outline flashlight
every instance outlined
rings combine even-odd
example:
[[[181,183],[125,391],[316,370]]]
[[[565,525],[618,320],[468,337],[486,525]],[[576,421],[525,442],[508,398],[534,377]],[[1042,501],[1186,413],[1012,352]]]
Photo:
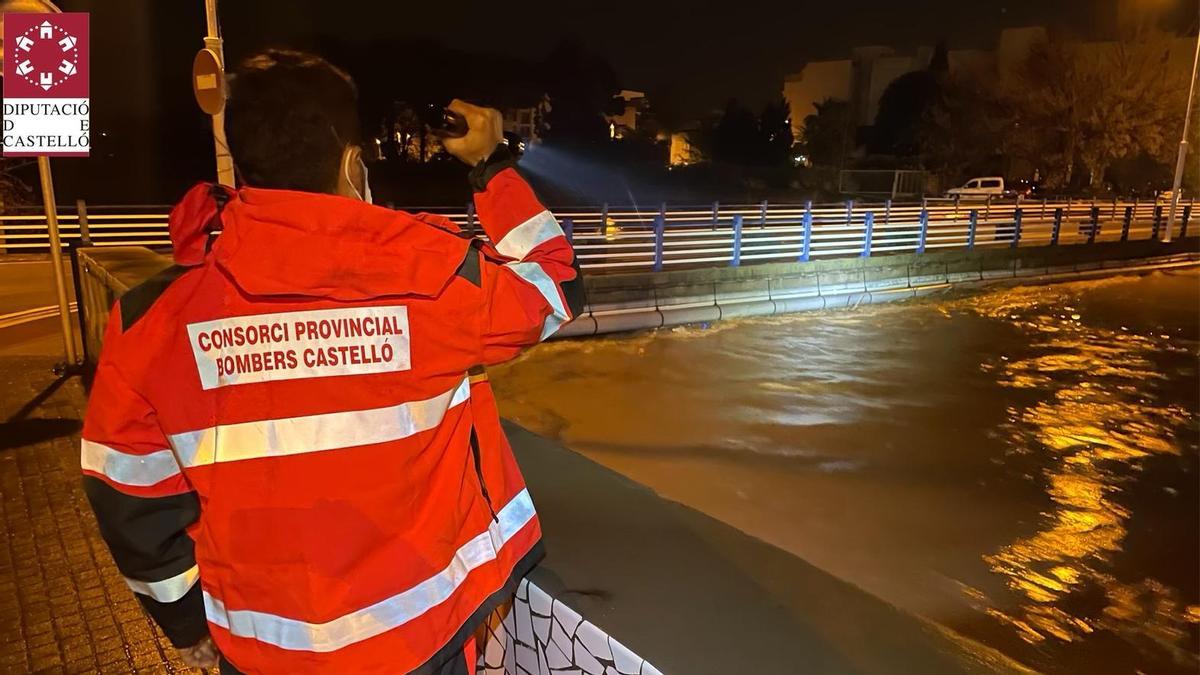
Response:
[[[423,112],[423,121],[430,133],[435,136],[443,138],[460,138],[466,135],[469,129],[466,119],[461,115],[445,107],[435,104],[429,104]]]

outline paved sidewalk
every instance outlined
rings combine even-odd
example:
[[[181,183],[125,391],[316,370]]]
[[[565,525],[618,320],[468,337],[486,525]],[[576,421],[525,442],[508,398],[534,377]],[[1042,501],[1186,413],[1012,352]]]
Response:
[[[85,396],[78,377],[59,381],[51,371],[54,359],[42,357],[0,357],[0,673],[177,673],[190,671],[173,657],[174,650],[153,625],[123,581],[99,535],[93,515],[80,488],[78,434]]]

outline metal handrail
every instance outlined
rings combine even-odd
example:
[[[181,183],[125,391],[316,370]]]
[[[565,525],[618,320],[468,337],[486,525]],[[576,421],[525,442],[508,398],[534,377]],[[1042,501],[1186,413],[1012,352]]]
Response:
[[[778,260],[914,252],[929,249],[1062,245],[1155,238],[1166,234],[1165,201],[992,199],[975,201],[926,199],[912,202],[862,201],[816,204],[775,203],[641,207],[570,207],[554,210],[572,236],[583,268],[595,271],[663,268],[726,262],[734,266],[745,260]],[[74,209],[65,209],[59,220],[64,244],[81,241],[97,246],[169,247],[166,207],[146,206],[124,212],[89,207],[84,229]],[[45,251],[48,246],[44,214],[0,214],[0,252]],[[441,215],[479,234],[477,218],[472,210],[437,209]],[[1172,237],[1200,234],[1200,226],[1189,225],[1195,199],[1183,203],[1183,216]]]

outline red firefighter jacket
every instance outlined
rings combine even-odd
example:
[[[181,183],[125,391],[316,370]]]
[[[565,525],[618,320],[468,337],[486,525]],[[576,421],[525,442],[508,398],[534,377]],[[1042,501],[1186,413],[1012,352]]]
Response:
[[[494,158],[472,173],[479,222],[493,244],[483,244],[441,217],[397,212],[337,196],[259,189],[194,188],[171,215],[177,265],[125,294],[113,308],[82,434],[83,482],[101,530],[127,583],[176,646],[190,646],[208,631],[231,664],[245,673],[402,672],[433,668],[460,650],[471,632],[540,557],[538,518],[500,425],[494,399],[480,367],[504,361],[555,332],[581,305],[581,278],[569,241],[511,164]]]

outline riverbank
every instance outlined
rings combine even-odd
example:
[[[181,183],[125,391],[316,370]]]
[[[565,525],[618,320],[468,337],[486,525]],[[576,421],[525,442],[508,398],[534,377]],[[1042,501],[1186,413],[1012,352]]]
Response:
[[[562,337],[596,335],[752,316],[767,316],[895,301],[941,292],[950,287],[977,290],[984,286],[1097,278],[1119,273],[1200,262],[1200,240],[1192,238],[1167,244],[1156,241],[1110,242],[1079,246],[998,247],[817,260],[809,262],[778,263],[600,275],[585,277],[587,311],[559,331]]]

